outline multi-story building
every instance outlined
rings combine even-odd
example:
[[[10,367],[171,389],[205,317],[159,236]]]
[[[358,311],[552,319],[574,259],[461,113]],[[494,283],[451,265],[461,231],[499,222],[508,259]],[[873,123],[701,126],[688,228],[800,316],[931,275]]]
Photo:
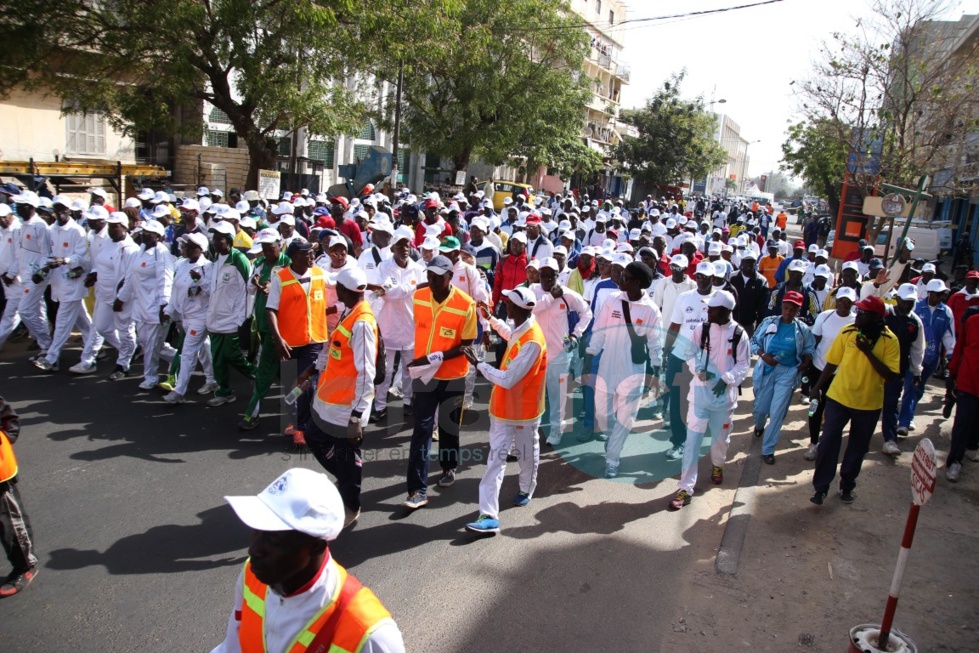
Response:
[[[622,178],[616,173],[612,153],[630,127],[619,121],[622,87],[630,81],[630,69],[622,57],[623,47],[620,24],[626,19],[627,5],[620,0],[571,0],[571,9],[582,20],[582,25],[590,40],[590,49],[583,67],[583,74],[589,79],[593,93],[588,103],[583,117],[581,136],[587,146],[600,153],[607,164],[605,169],[592,178],[572,180],[575,185],[592,186],[597,183],[610,195],[626,195],[626,186]],[[542,169],[535,184],[544,190],[557,192],[563,189],[564,183],[558,176],[546,174]]]

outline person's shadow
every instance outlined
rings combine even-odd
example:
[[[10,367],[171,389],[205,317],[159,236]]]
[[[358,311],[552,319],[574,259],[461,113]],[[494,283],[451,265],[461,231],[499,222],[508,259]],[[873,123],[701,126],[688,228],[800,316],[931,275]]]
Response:
[[[227,506],[222,505],[198,513],[201,523],[193,525],[166,525],[153,527],[145,532],[127,536],[117,541],[105,551],[70,549],[51,550],[46,566],[51,569],[74,570],[101,564],[113,575],[172,573],[203,570],[243,564],[245,559],[241,544],[249,542],[250,532]]]

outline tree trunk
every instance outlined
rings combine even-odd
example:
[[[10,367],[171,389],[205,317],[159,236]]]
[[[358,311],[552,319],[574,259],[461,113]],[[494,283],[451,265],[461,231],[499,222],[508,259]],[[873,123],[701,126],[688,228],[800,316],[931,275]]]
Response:
[[[450,184],[454,184],[455,180],[456,172],[467,170],[472,154],[472,147],[468,147],[460,152],[453,158],[454,168],[452,179],[450,179]]]
[[[248,189],[257,190],[259,186],[259,169],[269,170],[274,169],[278,148],[274,140],[266,138],[256,130],[244,136],[249,152],[250,162],[246,185]],[[277,201],[278,198],[267,198],[271,201]]]

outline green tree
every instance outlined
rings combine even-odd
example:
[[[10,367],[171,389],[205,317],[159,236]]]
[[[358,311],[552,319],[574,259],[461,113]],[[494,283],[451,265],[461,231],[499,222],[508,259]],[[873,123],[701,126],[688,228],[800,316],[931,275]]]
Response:
[[[808,186],[826,198],[833,216],[838,215],[841,188],[848,154],[848,146],[836,137],[842,127],[827,120],[820,120],[815,122],[801,122],[791,125],[788,129],[788,139],[782,144],[783,162],[783,169],[791,171],[793,175],[803,178]]]
[[[642,108],[623,111],[623,120],[635,126],[639,132],[639,137],[626,137],[617,149],[615,157],[640,182],[648,184],[673,184],[684,179],[705,177],[712,171],[725,163],[728,154],[716,141],[717,120],[714,115],[705,111],[702,100],[685,100],[680,95],[680,88],[685,72],[672,76]]]
[[[440,56],[421,61],[406,62],[403,126],[404,138],[413,148],[452,159],[456,170],[464,170],[474,156],[496,166],[513,157],[527,157],[543,165],[563,166],[569,135],[579,133],[589,92],[586,78],[580,74],[589,43],[583,30],[575,26],[581,20],[570,11],[568,3],[546,0],[466,0],[458,16],[458,31],[443,43]]]
[[[311,134],[329,136],[355,131],[369,111],[357,82],[367,78],[357,74],[385,56],[396,58],[436,51],[442,32],[445,2],[435,0],[354,2],[349,0],[172,0],[163,3],[132,0],[25,0],[15,5],[6,2],[0,14],[0,56],[5,64],[5,76],[0,81],[0,96],[18,85],[51,93],[65,100],[67,111],[104,111],[113,126],[129,134],[150,129],[201,133],[200,119],[181,120],[206,101],[225,113],[249,150],[251,164],[248,185],[257,188],[257,170],[274,165],[278,140],[275,132],[307,128]],[[425,30],[408,30],[422,15],[428,16]]]

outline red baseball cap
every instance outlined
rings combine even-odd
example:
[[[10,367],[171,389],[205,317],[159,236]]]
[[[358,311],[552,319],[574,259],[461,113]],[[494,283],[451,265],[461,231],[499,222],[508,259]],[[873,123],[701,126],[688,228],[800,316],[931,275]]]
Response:
[[[423,205],[423,209],[435,208],[439,208],[439,202],[432,198],[425,200]]]
[[[965,278],[968,279],[979,279],[979,270],[971,270],[966,273]]]
[[[794,291],[788,291],[784,296],[782,302],[785,303],[791,303],[796,305],[802,308],[803,302],[803,297],[801,293]]]
[[[803,240],[799,239],[794,242],[793,248],[796,249],[804,249],[806,248],[806,244]]]
[[[331,197],[330,200],[331,202],[339,204],[345,209],[349,208],[349,203],[347,198],[341,196]]]
[[[540,224],[542,220],[540,216],[536,213],[531,213],[526,220],[527,224]]]
[[[882,300],[876,296],[868,296],[868,297],[854,304],[854,307],[867,312],[874,313],[882,317],[886,315],[886,307]]]

